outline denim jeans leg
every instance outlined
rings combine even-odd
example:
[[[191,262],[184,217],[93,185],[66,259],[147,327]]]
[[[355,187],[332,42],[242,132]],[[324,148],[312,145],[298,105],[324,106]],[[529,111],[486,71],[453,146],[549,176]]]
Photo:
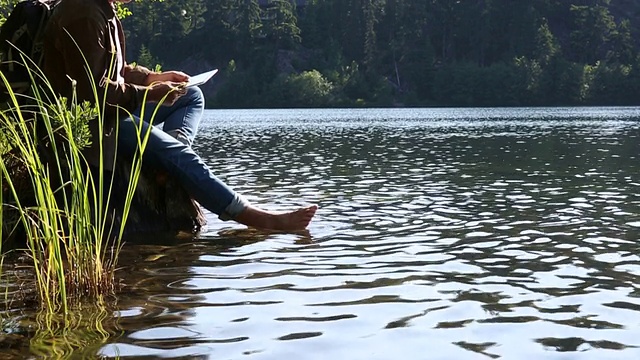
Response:
[[[148,123],[159,124],[163,124],[162,129],[169,134],[183,142],[191,145],[195,139],[204,110],[205,103],[203,94],[199,87],[188,87],[186,94],[182,96],[171,106],[165,106],[147,103],[144,109],[144,120]],[[134,115],[140,117],[142,110],[141,107],[134,112]]]
[[[150,130],[148,142],[144,152],[143,162],[152,166],[160,166],[175,176],[192,197],[208,210],[218,215],[223,220],[235,218],[248,204],[245,200],[213,174],[209,168],[195,152],[188,146],[147,122],[143,122],[137,117],[123,119],[119,124],[118,141],[119,151],[125,154],[134,154],[138,148],[137,124],[141,123],[143,136]]]

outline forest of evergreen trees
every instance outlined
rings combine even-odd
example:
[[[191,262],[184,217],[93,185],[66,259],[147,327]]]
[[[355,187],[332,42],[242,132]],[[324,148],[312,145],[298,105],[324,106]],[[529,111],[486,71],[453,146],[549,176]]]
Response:
[[[152,67],[158,64],[164,69],[181,69],[193,73],[212,67],[220,68],[221,72],[205,90],[211,107],[421,106],[532,106],[581,105],[640,105],[640,64],[638,34],[640,23],[640,1],[634,0],[218,0],[139,0],[126,6],[133,14],[123,20],[127,33],[128,59]]]

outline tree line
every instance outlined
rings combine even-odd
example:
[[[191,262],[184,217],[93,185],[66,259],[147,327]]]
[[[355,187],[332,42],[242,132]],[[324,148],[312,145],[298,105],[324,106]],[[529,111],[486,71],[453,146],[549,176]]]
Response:
[[[638,33],[640,22],[640,2],[632,0],[329,0],[141,0],[126,5],[132,14],[123,20],[126,31],[128,59],[150,67],[181,68],[191,72],[214,66],[222,70],[206,91],[210,105],[220,107],[423,106],[545,106],[568,105],[640,105],[640,67]]]

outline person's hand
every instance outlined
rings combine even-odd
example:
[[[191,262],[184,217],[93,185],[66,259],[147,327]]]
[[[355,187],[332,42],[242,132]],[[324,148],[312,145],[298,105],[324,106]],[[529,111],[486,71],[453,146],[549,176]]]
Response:
[[[150,85],[148,89],[147,101],[152,102],[158,103],[162,101],[162,106],[170,106],[174,104],[178,99],[186,93],[186,89],[184,86],[184,82],[168,82],[156,82]]]
[[[167,82],[186,83],[189,79],[189,75],[179,71],[168,71],[164,72],[157,73],[153,72],[147,75],[147,84],[150,85],[156,82]]]

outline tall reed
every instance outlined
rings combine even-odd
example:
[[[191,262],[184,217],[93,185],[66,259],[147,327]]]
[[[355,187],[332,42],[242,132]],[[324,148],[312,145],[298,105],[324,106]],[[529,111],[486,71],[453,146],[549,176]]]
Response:
[[[7,146],[0,158],[0,182],[8,191],[9,199],[0,197],[0,224],[9,208],[19,213],[19,222],[26,236],[27,251],[31,258],[41,307],[47,312],[68,311],[71,301],[88,297],[98,297],[114,290],[116,265],[129,210],[140,174],[144,149],[149,135],[138,129],[139,151],[135,155],[129,170],[130,175],[123,208],[119,210],[121,217],[118,229],[114,229],[111,209],[114,173],[108,171],[102,155],[104,151],[102,141],[98,143],[101,159],[95,171],[89,171],[90,167],[82,152],[83,148],[88,145],[88,121],[98,121],[99,139],[102,139],[106,105],[106,92],[99,92],[96,83],[92,82],[96,107],[86,102],[79,102],[74,94],[70,100],[49,95],[55,93],[39,68],[24,55],[22,61],[27,64],[32,81],[33,94],[29,99],[33,106],[21,106],[21,94],[14,93],[6,77],[0,72],[0,77],[10,92],[11,102],[8,110],[0,112],[0,130]],[[7,160],[9,151],[25,170],[34,196],[30,199],[26,199],[14,181]],[[52,155],[44,159],[43,150]]]

